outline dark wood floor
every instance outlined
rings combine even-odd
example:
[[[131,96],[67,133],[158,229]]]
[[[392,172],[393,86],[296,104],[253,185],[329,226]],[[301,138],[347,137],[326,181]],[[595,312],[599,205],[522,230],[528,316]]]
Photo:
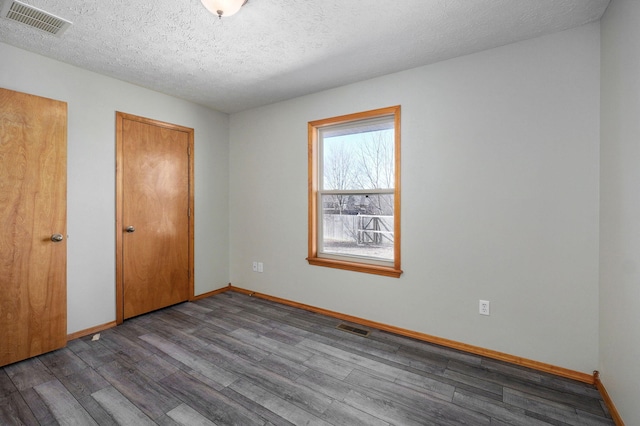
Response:
[[[127,321],[121,326],[102,332],[99,340],[93,342],[90,337],[71,341],[66,348],[0,369],[0,425],[148,425],[383,425],[613,425],[598,391],[592,386],[374,330],[367,338],[336,329],[335,319],[232,292],[228,292],[192,303],[186,303]]]

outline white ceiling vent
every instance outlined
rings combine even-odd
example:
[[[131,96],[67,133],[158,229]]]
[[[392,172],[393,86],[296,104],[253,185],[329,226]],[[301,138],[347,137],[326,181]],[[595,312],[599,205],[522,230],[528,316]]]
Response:
[[[0,17],[10,19],[51,34],[60,35],[73,23],[44,11],[16,0],[5,0],[0,13]]]

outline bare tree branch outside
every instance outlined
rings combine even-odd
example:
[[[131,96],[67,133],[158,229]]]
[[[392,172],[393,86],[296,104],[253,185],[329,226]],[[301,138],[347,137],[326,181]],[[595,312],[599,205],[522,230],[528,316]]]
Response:
[[[394,175],[394,130],[387,127],[383,129],[338,135],[323,138],[323,190],[330,192],[322,195],[323,225],[323,246],[325,252],[393,260]]]

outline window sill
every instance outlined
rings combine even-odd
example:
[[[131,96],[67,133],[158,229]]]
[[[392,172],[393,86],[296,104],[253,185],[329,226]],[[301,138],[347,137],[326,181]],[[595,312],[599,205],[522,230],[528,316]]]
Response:
[[[355,262],[351,262],[331,259],[314,257],[308,257],[307,260],[310,265],[321,266],[340,269],[372,274],[386,276],[395,278],[399,278],[403,271],[392,267],[381,266]]]

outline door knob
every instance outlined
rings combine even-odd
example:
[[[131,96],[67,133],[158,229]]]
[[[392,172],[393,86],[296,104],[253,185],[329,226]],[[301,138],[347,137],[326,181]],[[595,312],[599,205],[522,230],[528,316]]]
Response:
[[[131,233],[135,232],[135,228],[133,226],[129,226],[125,229],[127,233]]]
[[[60,234],[56,234],[58,233],[51,235],[51,241],[56,242],[56,243],[59,242],[63,241],[63,236]]]

